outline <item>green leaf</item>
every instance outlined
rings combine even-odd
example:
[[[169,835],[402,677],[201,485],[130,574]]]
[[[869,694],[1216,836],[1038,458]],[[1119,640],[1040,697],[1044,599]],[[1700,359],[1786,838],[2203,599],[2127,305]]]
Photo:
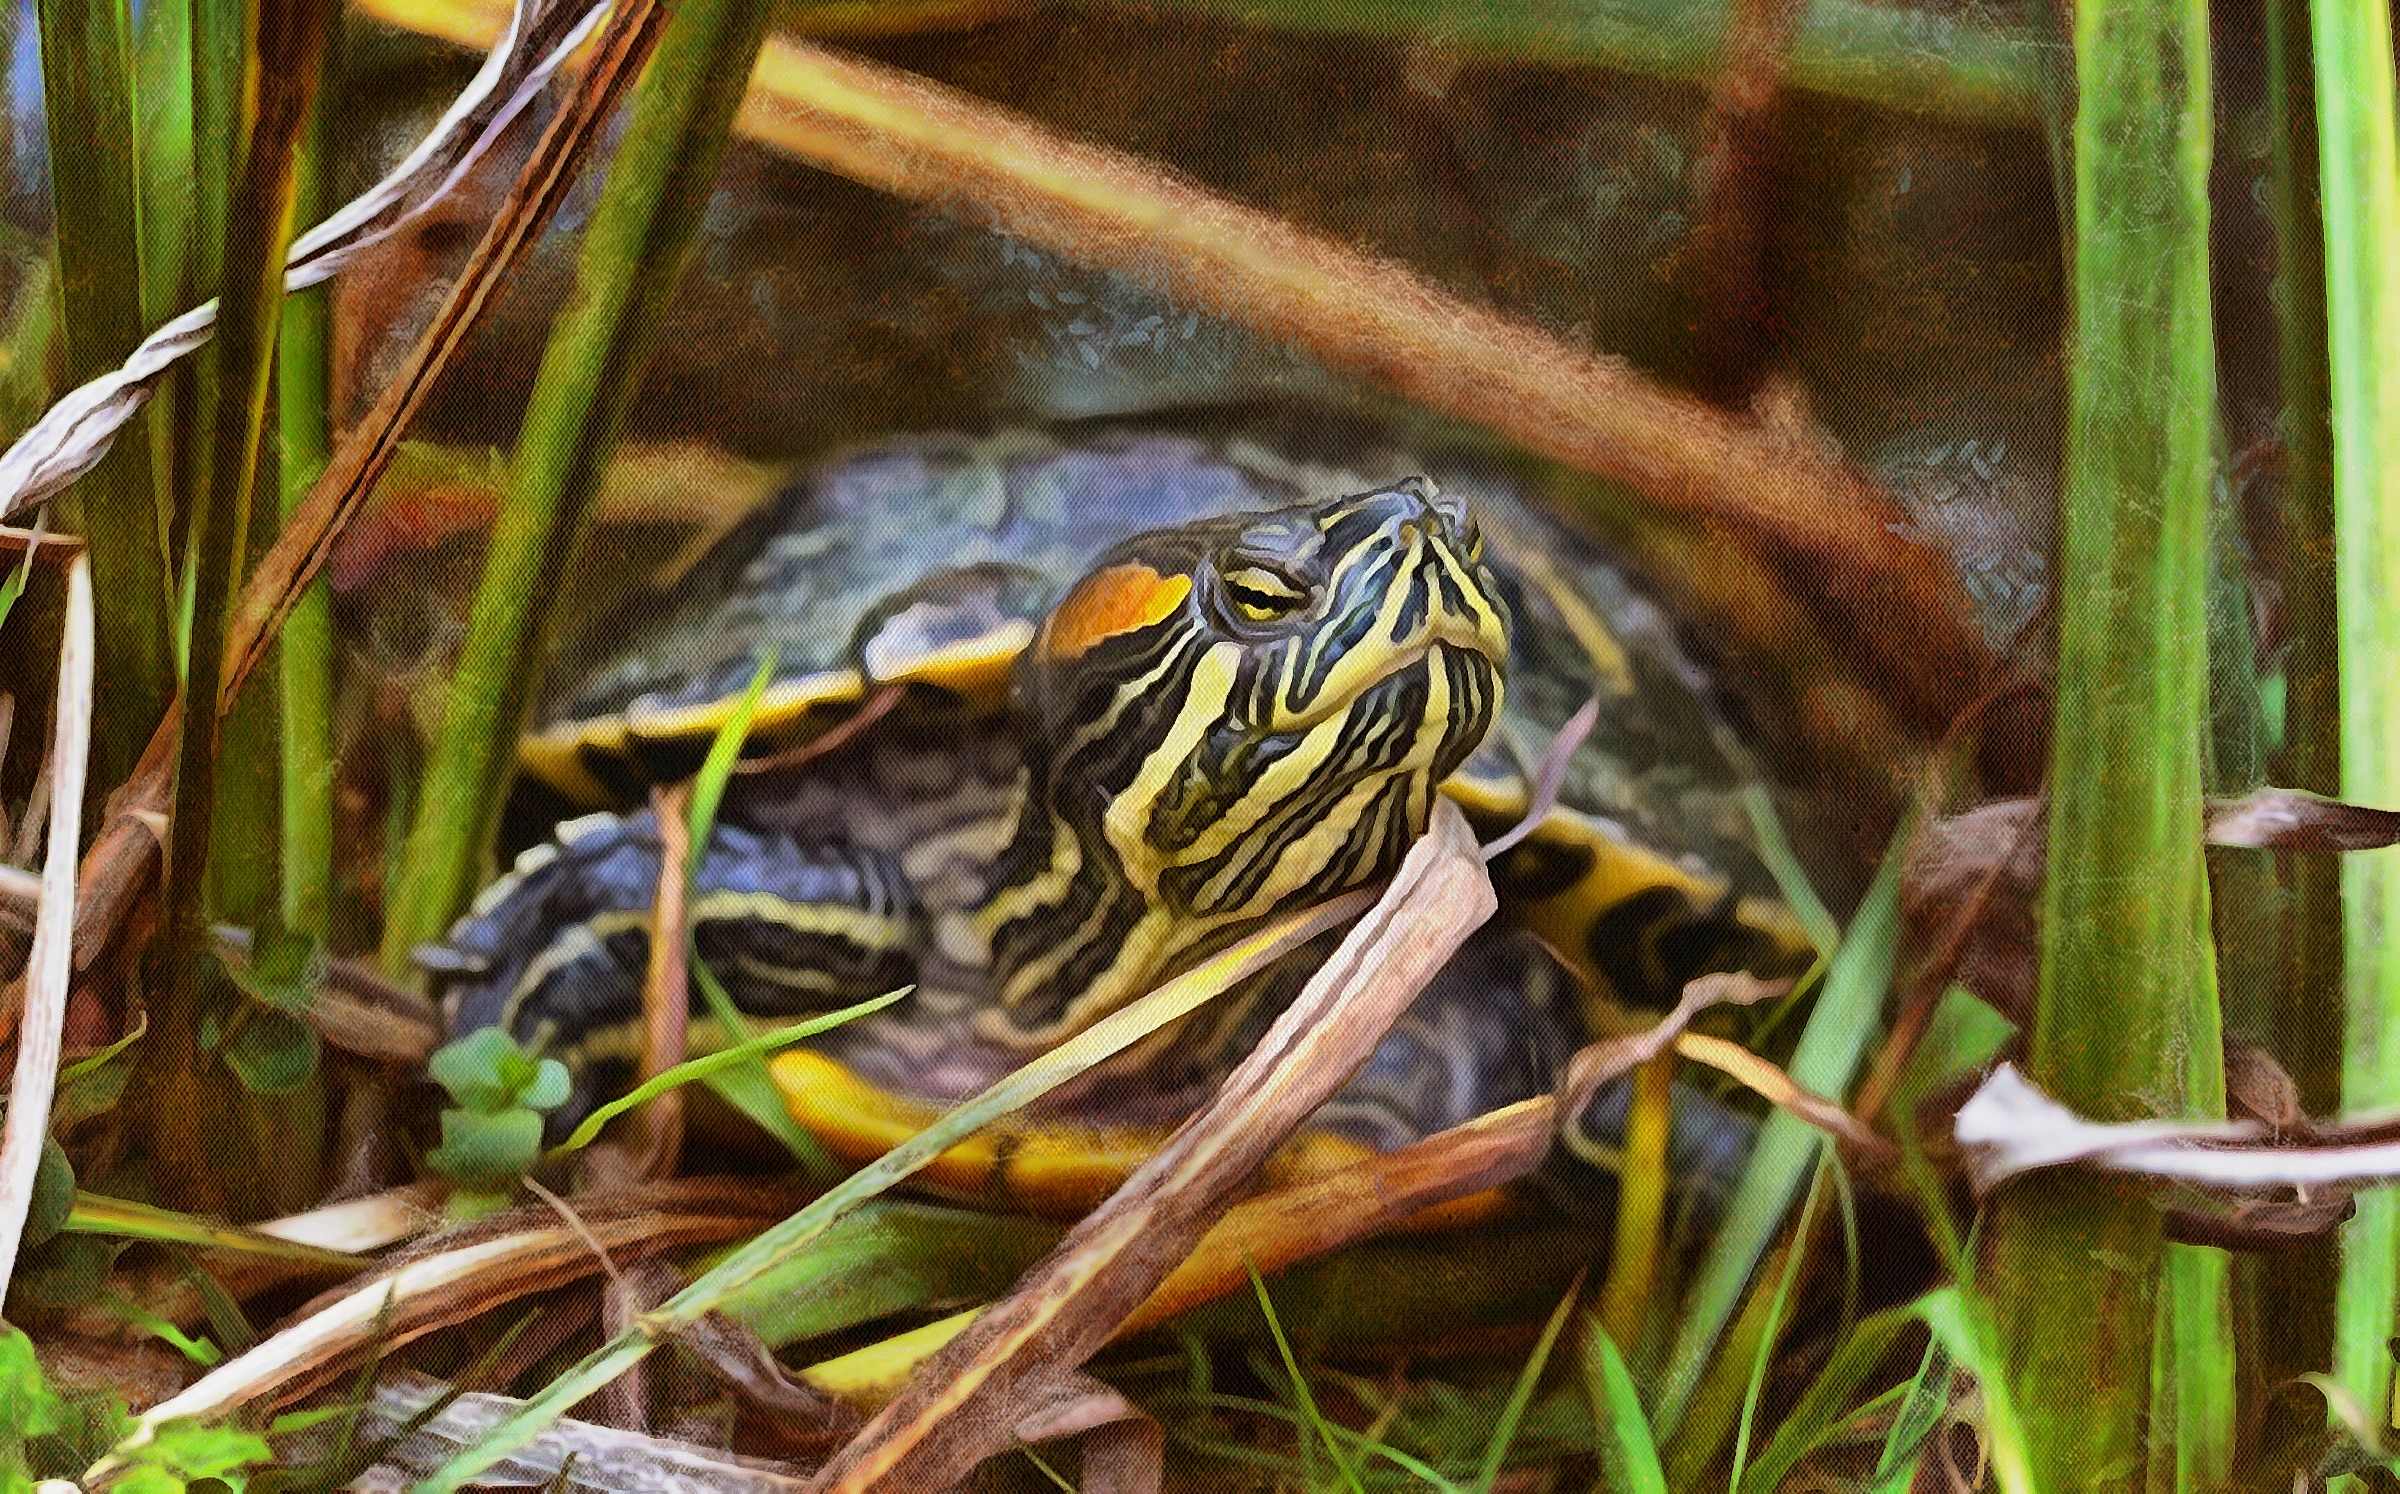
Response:
[[[485,1111],[506,1108],[511,1093],[503,1078],[502,1063],[517,1049],[513,1038],[499,1027],[482,1027],[466,1033],[436,1050],[428,1060],[427,1072],[458,1104]]]
[[[523,1104],[542,1109],[554,1108],[567,1097],[565,1068],[554,1060],[542,1060],[523,1052],[512,1035],[497,1027],[483,1027],[459,1037],[435,1052],[428,1061],[428,1073],[462,1107],[485,1114],[499,1113]]]
[[[65,1408],[62,1398],[52,1389],[42,1371],[31,1340],[19,1329],[0,1325],[0,1449],[20,1444],[27,1439],[56,1432],[65,1424]]]
[[[531,1168],[540,1157],[542,1118],[532,1110],[513,1108],[494,1114],[458,1109],[444,1110],[441,1120],[443,1142],[425,1158],[432,1167],[464,1184],[485,1184],[516,1178]]]
[[[216,1345],[204,1338],[195,1338],[185,1333],[175,1323],[124,1297],[111,1292],[103,1302],[106,1310],[131,1326],[167,1344],[194,1364],[204,1368],[212,1367],[223,1360],[223,1353]]]
[[[308,1011],[326,976],[326,956],[321,943],[311,936],[270,925],[255,931],[248,959],[226,962],[229,977],[242,992],[278,1011],[297,1015]]]
[[[184,1494],[200,1480],[213,1479],[238,1492],[245,1487],[247,1470],[271,1461],[271,1450],[262,1436],[241,1429],[191,1420],[174,1420],[161,1424],[151,1439],[128,1453],[126,1472],[114,1486],[118,1490],[143,1490],[163,1494]]]
[[[287,1094],[305,1085],[317,1069],[323,1042],[313,1027],[279,1010],[255,1009],[225,1044],[222,1058],[247,1090],[260,1095]]]
[[[63,1226],[74,1204],[76,1180],[72,1162],[54,1137],[45,1137],[22,1239],[21,1248],[32,1249],[51,1239]]]
[[[532,1076],[519,1093],[518,1102],[533,1110],[544,1112],[553,1110],[567,1102],[572,1090],[572,1078],[566,1066],[557,1059],[541,1058]]]
[[[1596,1312],[1587,1314],[1582,1370],[1599,1444],[1600,1487],[1623,1494],[1666,1494],[1665,1476],[1648,1419],[1631,1376],[1618,1349]]]

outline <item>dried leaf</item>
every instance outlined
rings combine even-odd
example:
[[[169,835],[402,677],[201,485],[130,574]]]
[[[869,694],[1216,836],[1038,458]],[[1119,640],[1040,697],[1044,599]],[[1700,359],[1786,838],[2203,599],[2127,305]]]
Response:
[[[2348,803],[2293,789],[2262,788],[2238,799],[2211,802],[2206,827],[2207,841],[2220,846],[2308,852],[2348,852],[2379,849],[2400,843],[2400,812]]]
[[[2366,1116],[2308,1127],[2302,1140],[2279,1140],[2255,1122],[2160,1120],[2108,1123],[2085,1120],[2037,1089],[2009,1063],[1997,1067],[1957,1113],[1954,1136],[1968,1152],[1970,1177],[1982,1191],[2024,1172],[2070,1164],[2225,1192],[2343,1187],[2400,1181],[2400,1115]]]
[[[481,1487],[573,1490],[612,1494],[634,1490],[675,1489],[697,1494],[799,1494],[808,1481],[800,1470],[763,1460],[584,1421],[562,1419],[506,1460],[478,1477]],[[457,1394],[438,1414],[409,1430],[413,1421],[452,1392],[450,1387],[419,1374],[385,1377],[375,1385],[357,1438],[369,1444],[409,1431],[350,1487],[367,1490],[401,1491],[518,1410],[522,1403],[505,1396],[476,1392]]]
[[[25,1003],[4,1130],[0,1132],[0,1299],[5,1297],[37,1191],[57,1079],[69,987],[76,892],[76,857],[90,746],[95,665],[94,604],[89,559],[79,554],[71,565],[51,757],[56,773],[32,954],[23,980]]]

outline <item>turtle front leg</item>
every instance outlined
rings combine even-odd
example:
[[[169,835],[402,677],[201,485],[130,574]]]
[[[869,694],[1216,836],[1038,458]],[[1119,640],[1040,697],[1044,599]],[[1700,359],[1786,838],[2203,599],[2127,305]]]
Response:
[[[496,1025],[575,1071],[580,1109],[606,1087],[601,1070],[623,1067],[639,1050],[642,995],[662,852],[654,815],[645,811],[629,815],[596,814],[561,826],[553,840],[525,852],[511,872],[487,888],[443,943],[418,950],[418,962],[435,974],[455,1034]],[[913,981],[921,916],[900,867],[883,854],[720,825],[696,868],[688,913],[695,952],[744,1012],[780,1022],[855,1003]]]

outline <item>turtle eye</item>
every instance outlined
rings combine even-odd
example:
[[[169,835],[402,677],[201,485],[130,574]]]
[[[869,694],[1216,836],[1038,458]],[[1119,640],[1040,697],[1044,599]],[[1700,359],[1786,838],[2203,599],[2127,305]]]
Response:
[[[1249,564],[1227,570],[1221,577],[1225,592],[1240,615],[1252,622],[1270,622],[1288,616],[1307,600],[1307,590],[1291,579],[1261,565]]]

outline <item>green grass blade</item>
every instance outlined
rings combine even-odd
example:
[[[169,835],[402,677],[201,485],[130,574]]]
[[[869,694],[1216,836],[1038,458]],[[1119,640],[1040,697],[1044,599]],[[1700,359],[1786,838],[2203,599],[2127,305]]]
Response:
[[[556,1160],[591,1143],[609,1121],[679,1086],[714,1076],[737,1065],[755,1062],[766,1054],[887,1007],[910,993],[904,989],[791,1025],[670,1067],[623,1095],[602,1105],[585,1118],[567,1138],[549,1151],[549,1160]]]
[[[193,1215],[133,1201],[79,1191],[62,1231],[191,1246],[309,1263],[333,1269],[355,1269],[364,1264],[361,1256],[305,1245]]]
[[[171,1321],[112,1291],[100,1303],[104,1310],[130,1326],[167,1344],[193,1364],[202,1368],[212,1368],[224,1359],[223,1351],[207,1339],[191,1337]]]
[[[2051,750],[2048,858],[2041,905],[2040,977],[2025,1059],[2033,1080],[2084,1114],[2223,1113],[2222,1050],[2200,816],[2208,716],[2207,582],[2217,397],[2210,294],[2208,181],[2213,139],[2207,6],[2201,0],[2089,0],[2075,9],[2077,98],[2073,127],[2074,309],[2061,526],[2060,655]],[[2166,1256],[2159,1212],[2150,1201],[2064,1172],[2011,1183],[1993,1204],[1984,1287],[2005,1330],[2004,1366],[2034,1466],[2045,1488],[2144,1487],[2146,1468],[2173,1469],[2175,1405],[2153,1403],[2153,1349]],[[2234,1354],[2194,1277],[2160,1392],[2210,1405],[2229,1397]]]
[[[687,817],[691,849],[687,870],[693,880],[711,836],[734,768],[745,745],[754,720],[757,707],[779,664],[779,649],[771,645],[761,655],[751,679],[730,717],[712,740],[709,751],[692,781]]]
[[[2102,1470],[2070,1471],[2068,1483],[2055,1485],[2037,1480],[2025,1424],[2003,1372],[2000,1342],[1987,1304],[1964,1287],[1947,1287],[1927,1295],[1915,1305],[1949,1358],[1976,1378],[1982,1392],[1985,1446],[1996,1484],[2003,1494],[2035,1494],[2035,1490],[2068,1487],[2125,1487],[2120,1483],[2092,1484],[2088,1478],[2105,1475]]]
[[[5,575],[0,575],[0,626],[4,626],[17,601],[21,598],[29,581],[32,563],[35,557],[35,549],[29,545],[15,566],[9,568]]]
[[[1815,1216],[1834,1166],[1831,1155],[1821,1162],[1794,1229],[1794,1245],[1774,1290],[1752,1360],[1742,1402],[1728,1485],[1732,1490],[1740,1490],[1748,1467],[1749,1447],[1769,1365],[1786,1318],[1791,1294],[1802,1267]]]
[[[1499,1481],[1506,1458],[1524,1416],[1530,1406],[1558,1339],[1571,1317],[1581,1290],[1580,1282],[1560,1302],[1546,1322],[1495,1423],[1474,1484],[1475,1494],[1492,1494]]]
[[[2400,803],[2400,587],[2400,211],[2400,147],[2396,147],[2391,19],[2387,0],[2315,0],[2312,9],[2326,271],[2340,706],[2340,771],[2344,796],[2377,806]],[[2343,858],[2345,1037],[2341,1101],[2348,1112],[2400,1104],[2400,875],[2400,858],[2388,851]],[[2355,1217],[2343,1228],[2332,1378],[2363,1405],[2380,1410],[2390,1403],[2393,1365],[2386,1345],[2400,1312],[2400,1192],[2372,1189],[2359,1195]]]
[[[751,728],[759,702],[778,665],[779,651],[771,645],[762,655],[748,687],[714,740],[691,786],[686,818],[689,850],[687,873],[695,877],[713,830],[724,795]],[[707,1082],[713,1092],[785,1146],[807,1178],[822,1185],[841,1175],[842,1168],[815,1137],[792,1119],[762,1059],[753,1059],[712,1072]],[[693,949],[688,953],[691,977],[729,1041],[740,1043],[752,1038],[751,1025],[714,973]]]
[[[399,973],[417,944],[439,936],[481,878],[558,597],[582,547],[593,501],[662,323],[664,305],[683,275],[771,9],[766,0],[696,0],[676,7],[629,106],[630,121],[585,234],[573,295],[546,346],[514,456],[509,493],[497,519],[409,841],[410,873],[388,909],[382,954],[386,968]]]
[[[1420,1458],[1353,1429],[1333,1423],[1323,1423],[1325,1429],[1363,1457],[1382,1460],[1436,1494],[1458,1494],[1460,1486]],[[1300,1434],[1311,1430],[1303,1416],[1286,1406],[1252,1397],[1202,1391],[1179,1392],[1159,1398],[1156,1403],[1162,1410],[1194,1406],[1215,1410],[1230,1410],[1282,1422]],[[1261,1449],[1196,1437],[1181,1428],[1175,1430],[1179,1441],[1197,1451],[1258,1467],[1288,1470],[1289,1461],[1276,1454]]]
[[[1661,1381],[1654,1423],[1662,1436],[1673,1436],[1757,1265],[1782,1227],[1784,1216],[1822,1151],[1822,1132],[1779,1110],[1768,1117],[1686,1301]],[[1834,954],[1789,1069],[1796,1083],[1819,1094],[1845,1094],[1870,1040],[1880,1027],[1880,1011],[1891,986],[1899,932],[1899,876],[1907,829],[1903,828]]]
[[[1601,1477],[1599,1487],[1615,1494],[1665,1494],[1667,1484],[1649,1422],[1624,1359],[1596,1313],[1586,1314],[1582,1356],[1582,1375],[1596,1433]]]
[[[2400,652],[2400,366],[2400,152],[2393,141],[2393,45],[2387,0],[2315,0],[2317,165],[2326,207],[2326,313],[2333,434],[2333,532],[2335,536],[2335,623],[2340,633],[2340,756],[2343,794],[2370,805],[2400,805],[2400,696],[2389,664]],[[2342,1039],[2342,1110],[2379,1110],[2400,1101],[2400,907],[2400,865],[2385,851],[2342,858],[2342,907],[2347,915],[2341,973],[2348,1019]],[[2386,1344],[2400,1310],[2400,1193],[2371,1188],[2342,1232],[2342,1273],[2335,1303],[2333,1380],[2370,1409],[2389,1405],[2393,1363]]]
[[[1366,1494],[1357,1468],[1348,1456],[1332,1425],[1321,1414],[1291,1345],[1276,1314],[1270,1295],[1254,1266],[1244,1263],[1262,1314],[1288,1378],[1290,1388],[1301,1418],[1319,1439],[1351,1494]]]
[[[147,332],[142,303],[143,246],[128,0],[43,0],[38,7],[44,106],[63,312],[64,385],[74,387],[113,369]],[[173,615],[165,526],[157,505],[148,439],[121,441],[60,508],[62,524],[88,537],[94,582],[96,643],[110,683],[94,723],[92,779],[105,789],[126,777],[172,695],[175,679],[167,619]]]
[[[258,52],[246,58],[238,96],[258,103],[236,195],[217,330],[207,354],[217,399],[208,421],[207,485],[194,504],[188,528],[194,599],[186,674],[188,708],[177,744],[173,828],[166,854],[165,923],[174,972],[163,1025],[176,1044],[158,1057],[183,1074],[153,1091],[160,1100],[183,1096],[195,1063],[189,1044],[197,1029],[201,986],[212,957],[208,895],[219,787],[219,700],[224,638],[248,550],[251,507],[282,292],[283,269],[295,212],[297,147],[311,104],[333,0],[278,0],[258,16]],[[178,1162],[204,1191],[214,1180],[196,1135],[184,1139]],[[176,1124],[211,1131],[196,1100]]]
[[[1899,1336],[1919,1320],[1909,1307],[1895,1307],[1864,1317],[1843,1337],[1826,1364],[1781,1423],[1739,1486],[1744,1494],[1773,1494],[1802,1460],[1817,1450],[1850,1419],[1850,1408],[1861,1388],[1887,1356]]]
[[[1885,1438],[1876,1466],[1873,1494],[1908,1494],[1914,1487],[1924,1445],[1940,1427],[1948,1411],[1954,1364],[1938,1335],[1929,1342],[1899,1410]]]
[[[1796,916],[1822,955],[1828,955],[1840,942],[1840,925],[1819,895],[1793,847],[1770,791],[1761,783],[1744,787],[1741,801],[1757,841],[1760,857],[1770,872],[1780,897]]]
[[[333,677],[335,653],[329,584],[321,577],[313,582],[282,625],[276,641],[280,715],[280,916],[285,927],[323,939],[329,934],[333,883],[334,761]],[[328,463],[332,438],[332,351],[331,290],[317,287],[286,300],[276,361],[280,512],[288,518]],[[300,221],[316,221],[330,205],[328,178],[338,140],[331,118],[338,85],[339,19],[302,156],[297,209]]]
[[[142,297],[145,324],[153,328],[183,311],[194,299],[187,277],[193,214],[194,132],[191,49],[192,0],[142,0],[134,45],[139,146],[137,150],[143,242]],[[163,472],[172,472],[171,441],[158,445]],[[162,435],[170,422],[158,421]]]

